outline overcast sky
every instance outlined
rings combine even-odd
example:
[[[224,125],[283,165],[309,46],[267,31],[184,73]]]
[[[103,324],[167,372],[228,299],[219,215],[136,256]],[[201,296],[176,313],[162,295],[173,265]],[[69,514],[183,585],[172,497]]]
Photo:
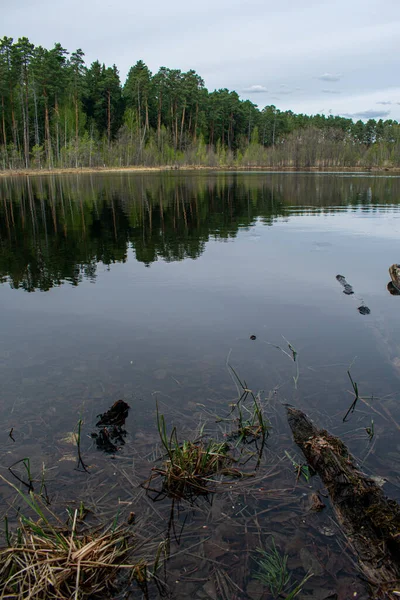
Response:
[[[129,67],[142,58],[154,73],[161,66],[186,70],[193,68],[203,77],[209,90],[225,87],[238,92],[242,98],[248,98],[261,108],[268,104],[275,104],[279,109],[312,114],[319,112],[339,114],[356,118],[400,118],[400,0],[279,0],[146,0],[0,0],[2,18],[0,34],[15,38],[26,36],[35,44],[50,47],[57,41],[70,51],[82,47],[88,65],[97,58],[108,65],[117,64],[123,82]]]

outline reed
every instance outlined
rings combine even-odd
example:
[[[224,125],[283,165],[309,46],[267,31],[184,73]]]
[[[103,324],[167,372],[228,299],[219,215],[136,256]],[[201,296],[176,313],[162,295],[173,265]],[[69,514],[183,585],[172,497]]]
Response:
[[[258,558],[255,559],[258,567],[255,577],[267,588],[274,598],[282,597],[286,600],[293,600],[301,592],[304,585],[312,575],[309,571],[299,584],[292,584],[292,575],[287,567],[288,558],[288,554],[281,554],[276,547],[273,537],[269,549],[257,548]]]
[[[145,489],[176,499],[192,499],[199,495],[207,495],[210,490],[209,484],[218,473],[237,475],[237,471],[231,468],[234,459],[229,455],[229,447],[227,443],[210,440],[206,441],[200,437],[194,441],[186,440],[180,443],[175,426],[168,436],[164,415],[160,415],[157,403],[157,425],[161,443],[165,451],[165,456],[161,467],[153,467],[151,477],[142,484]],[[161,490],[151,489],[152,482],[159,478],[163,479]]]
[[[252,442],[260,438],[264,441],[268,434],[271,426],[269,420],[265,417],[261,403],[260,394],[255,394],[247,385],[245,380],[242,381],[233,367],[228,364],[230,371],[239,390],[239,399],[233,406],[230,414],[237,412],[238,416],[235,419],[235,427],[229,437],[238,439],[238,444],[242,442],[247,443]],[[251,400],[251,404],[250,408],[244,405],[249,396]]]

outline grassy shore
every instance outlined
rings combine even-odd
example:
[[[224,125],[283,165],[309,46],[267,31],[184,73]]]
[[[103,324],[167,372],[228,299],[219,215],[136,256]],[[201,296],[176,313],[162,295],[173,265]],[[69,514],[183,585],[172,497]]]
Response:
[[[274,166],[218,166],[214,167],[208,166],[190,165],[178,166],[164,165],[155,167],[141,166],[117,167],[89,167],[67,168],[41,169],[28,169],[8,170],[0,171],[0,177],[36,176],[47,175],[78,174],[107,173],[142,173],[180,171],[249,171],[312,172],[380,172],[400,173],[400,167],[305,167],[301,168]]]

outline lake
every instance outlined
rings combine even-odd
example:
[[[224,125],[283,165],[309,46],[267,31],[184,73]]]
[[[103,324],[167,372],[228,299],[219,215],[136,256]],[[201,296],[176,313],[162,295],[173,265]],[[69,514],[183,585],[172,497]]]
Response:
[[[296,477],[296,465],[303,461],[286,422],[285,402],[304,410],[315,422],[343,439],[367,473],[384,479],[387,494],[400,501],[400,318],[400,297],[388,292],[389,266],[400,261],[400,176],[362,173],[171,172],[127,173],[0,178],[0,364],[1,474],[17,485],[9,467],[25,482],[28,473],[21,460],[28,457],[36,492],[45,479],[48,496],[54,506],[82,500],[106,516],[134,511],[144,555],[151,561],[161,541],[170,536],[171,557],[166,564],[165,588],[172,598],[259,598],[264,589],[254,575],[257,570],[256,547],[268,546],[272,538],[287,559],[294,582],[313,572],[300,598],[368,598],[328,505],[320,514],[309,510],[311,494],[323,487],[318,478]],[[259,456],[252,443],[240,450],[253,477],[222,482],[212,497],[174,507],[177,526],[167,525],[172,511],[167,498],[154,502],[140,485],[160,462],[156,401],[170,431],[175,426],[180,440],[202,434],[229,441],[232,424],[228,416],[238,397],[239,380],[258,397],[272,428]],[[131,406],[122,437],[113,451],[103,452],[96,442],[98,416],[120,398]],[[4,513],[15,514],[15,492],[5,484],[0,486]],[[81,453],[88,472],[77,470],[77,451],[72,434],[82,420]],[[343,418],[354,398],[349,372],[362,397],[344,422]],[[348,296],[339,274],[354,292]]]

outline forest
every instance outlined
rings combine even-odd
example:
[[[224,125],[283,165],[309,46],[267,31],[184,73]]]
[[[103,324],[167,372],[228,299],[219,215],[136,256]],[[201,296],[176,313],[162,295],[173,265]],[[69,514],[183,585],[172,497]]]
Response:
[[[162,67],[154,75],[141,59],[129,69],[126,81],[122,83],[116,65],[107,66],[97,60],[87,67],[81,48],[70,53],[57,42],[51,50],[32,44],[26,36],[15,40],[4,36],[0,41],[0,170],[146,166],[168,166],[174,168],[186,166],[226,167],[329,168],[345,167],[374,168],[391,168],[400,166],[400,125],[394,120],[369,120],[365,122],[337,116],[295,114],[292,110],[282,111],[273,105],[260,109],[249,100],[242,100],[237,92],[226,89],[208,91],[202,78],[193,70],[186,71]]]

